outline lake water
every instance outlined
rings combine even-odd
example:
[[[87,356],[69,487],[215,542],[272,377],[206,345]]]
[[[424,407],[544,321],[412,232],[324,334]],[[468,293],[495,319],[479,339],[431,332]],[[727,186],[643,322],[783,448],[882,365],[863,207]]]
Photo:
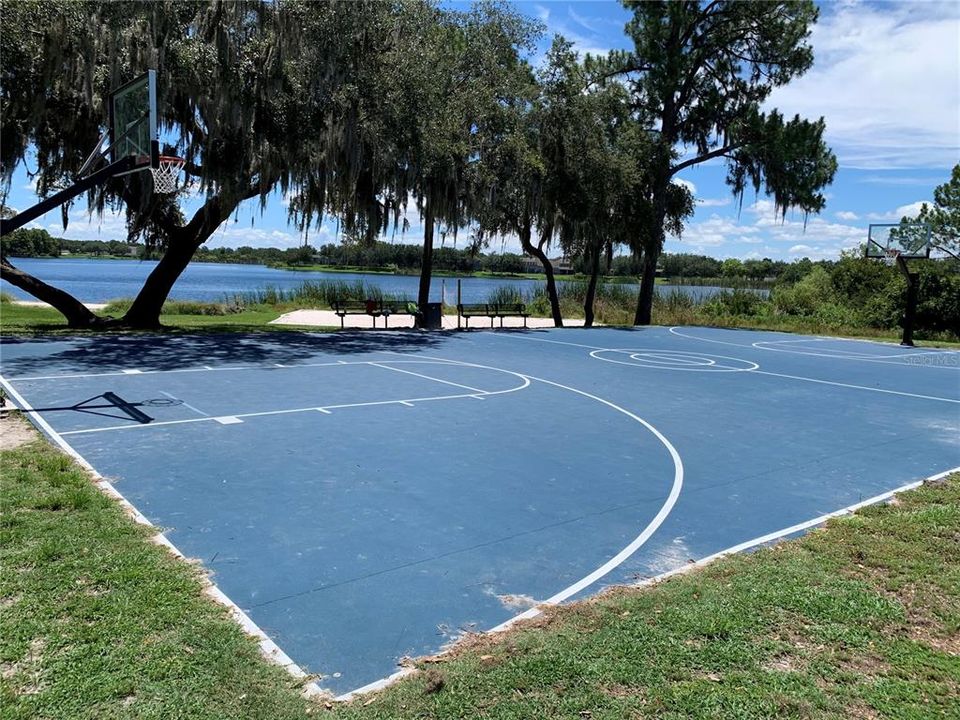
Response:
[[[383,292],[413,298],[417,297],[419,278],[414,276],[349,273],[310,272],[281,270],[259,265],[204,263],[191,263],[177,281],[170,295],[171,299],[218,302],[237,294],[270,287],[285,290],[294,289],[305,281],[362,281],[380,287]],[[157,261],[48,258],[13,258],[15,266],[85,302],[106,302],[114,299],[135,297]],[[462,281],[462,301],[466,303],[485,302],[497,288],[507,286],[518,287],[529,293],[544,281],[512,278],[480,278],[464,277]],[[457,278],[434,277],[431,286],[431,301],[440,301],[442,292],[448,304],[456,304]],[[658,292],[665,293],[676,287],[698,299],[709,297],[720,291],[720,287],[657,285]],[[35,299],[2,280],[0,288],[19,299]],[[637,285],[628,286],[635,292]]]

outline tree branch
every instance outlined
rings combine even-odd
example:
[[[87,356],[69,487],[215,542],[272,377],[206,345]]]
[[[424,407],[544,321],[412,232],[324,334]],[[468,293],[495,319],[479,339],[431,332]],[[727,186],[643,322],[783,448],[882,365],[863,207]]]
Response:
[[[705,161],[723,156],[743,146],[743,142],[738,144],[728,145],[687,160],[671,168],[670,173],[670,177],[687,168]]]

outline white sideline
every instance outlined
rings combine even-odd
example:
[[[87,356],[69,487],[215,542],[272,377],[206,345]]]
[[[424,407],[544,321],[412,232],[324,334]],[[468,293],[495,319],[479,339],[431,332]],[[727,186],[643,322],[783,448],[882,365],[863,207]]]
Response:
[[[30,416],[54,442],[60,448],[91,474],[97,487],[118,502],[121,506],[137,523],[158,530],[152,540],[164,547],[177,558],[186,559],[182,552],[106,479],[77,451],[65,441],[39,413],[33,410],[30,405],[1,374],[0,383],[22,412],[28,412]],[[303,679],[311,677],[297,664],[235,603],[209,579],[204,591],[207,595],[226,608],[246,632],[257,640],[262,655],[267,659],[280,665],[296,678]],[[304,683],[303,692],[308,696],[329,694],[314,681]]]
[[[840,517],[854,512],[864,507],[888,500],[899,493],[914,489],[928,482],[934,482],[960,471],[960,466],[958,466],[917,481],[912,482],[838,510],[817,517],[767,534],[744,542],[705,557],[695,562],[638,582],[631,585],[631,587],[641,587],[656,583],[670,577],[687,572],[691,569],[704,566],[722,557],[744,551],[782,538],[822,524],[831,518]]]
[[[652,585],[674,576],[689,572],[693,569],[703,567],[723,557],[741,552],[785,537],[822,524],[832,518],[849,514],[861,508],[887,500],[899,493],[914,489],[927,482],[934,482],[954,473],[960,472],[959,466],[913,482],[846,507],[738,544],[690,563],[658,575],[626,586],[627,587],[642,587]],[[345,701],[367,693],[383,689],[417,670],[413,668],[404,668],[387,677],[337,697],[336,700]],[[542,613],[548,603],[543,603],[487,631],[487,634],[504,631],[519,621],[532,618]]]

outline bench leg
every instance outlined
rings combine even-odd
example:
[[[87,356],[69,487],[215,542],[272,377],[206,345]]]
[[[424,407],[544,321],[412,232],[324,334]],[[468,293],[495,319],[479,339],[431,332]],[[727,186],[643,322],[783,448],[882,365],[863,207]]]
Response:
[[[341,315],[340,317],[341,321],[341,329],[344,329],[345,325],[345,315]]]
[[[523,316],[523,326],[526,330],[527,326],[527,316]]]

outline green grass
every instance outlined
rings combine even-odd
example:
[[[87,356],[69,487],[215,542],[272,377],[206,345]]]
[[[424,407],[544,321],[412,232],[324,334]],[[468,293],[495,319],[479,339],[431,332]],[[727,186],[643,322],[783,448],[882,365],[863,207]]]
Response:
[[[278,331],[303,328],[293,326],[269,325],[271,321],[277,319],[285,310],[281,308],[253,305],[240,312],[221,314],[167,313],[161,315],[161,323],[169,329],[209,332]],[[25,306],[3,302],[0,306],[0,334],[31,334],[74,333],[78,331],[67,328],[63,316],[50,307]]]
[[[85,473],[68,458],[40,440],[1,455],[3,469],[0,534],[0,718],[19,718],[286,718],[303,717],[308,704],[300,698],[288,673],[262,661],[255,645],[221,608],[201,594],[203,580],[198,567],[178,560],[148,538],[152,532],[132,522],[115,503],[93,487]]]
[[[378,695],[327,709],[322,702],[304,700],[288,674],[260,659],[254,642],[202,593],[203,579],[197,566],[175,560],[94,487],[74,463],[41,440],[3,454],[0,533],[0,718],[304,718],[315,715],[362,720],[393,718],[743,718],[956,717],[960,701],[960,476],[901,495],[895,504],[871,507],[800,539],[748,555],[732,557],[650,587],[618,590],[560,609],[505,634],[469,638],[448,656],[420,664],[421,672]]]

